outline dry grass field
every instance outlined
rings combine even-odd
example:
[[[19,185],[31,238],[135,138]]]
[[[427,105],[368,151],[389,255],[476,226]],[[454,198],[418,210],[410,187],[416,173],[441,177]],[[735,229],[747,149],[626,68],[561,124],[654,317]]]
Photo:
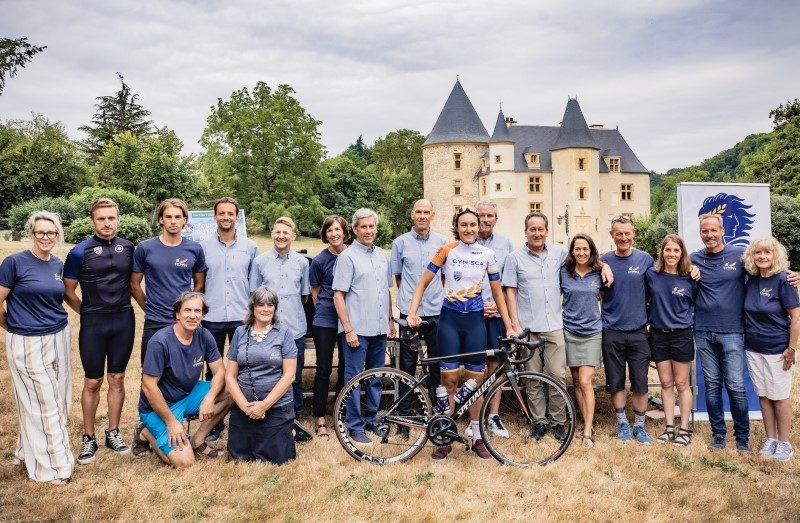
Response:
[[[598,395],[597,445],[589,450],[575,441],[563,458],[548,467],[522,470],[503,467],[494,461],[482,462],[457,447],[445,463],[432,463],[426,450],[409,463],[384,467],[360,464],[348,457],[335,438],[298,445],[298,460],[282,467],[234,462],[226,458],[199,464],[190,470],[179,472],[162,465],[152,453],[139,458],[112,455],[102,447],[94,464],[77,466],[71,484],[61,488],[29,482],[24,470],[11,464],[17,421],[5,357],[0,364],[0,520],[128,520],[151,521],[181,520],[288,521],[474,521],[478,520],[665,521],[800,521],[800,453],[786,465],[753,456],[739,456],[732,450],[711,454],[705,447],[710,432],[706,423],[696,423],[694,443],[689,447],[620,445],[614,439],[615,427],[608,397],[603,392]],[[78,316],[69,314],[73,332],[73,397],[70,433],[76,452],[82,431],[79,400],[83,376],[77,349]],[[135,424],[140,375],[138,349],[134,350],[126,380],[127,399],[121,427],[128,442]],[[0,258],[28,246],[27,242],[0,242]],[[104,388],[96,424],[100,433],[106,424]],[[754,422],[752,444],[757,449],[764,436],[759,422]],[[310,239],[297,245],[318,253],[321,244]],[[800,387],[795,387],[795,420],[800,412]],[[793,443],[800,448],[800,427],[795,423]],[[662,427],[648,420],[650,435],[657,435]],[[257,239],[262,250],[270,245],[267,239]],[[309,404],[304,424],[312,426]],[[136,314],[140,334],[142,314]],[[57,250],[63,260],[66,247]],[[0,347],[5,352],[4,335]]]

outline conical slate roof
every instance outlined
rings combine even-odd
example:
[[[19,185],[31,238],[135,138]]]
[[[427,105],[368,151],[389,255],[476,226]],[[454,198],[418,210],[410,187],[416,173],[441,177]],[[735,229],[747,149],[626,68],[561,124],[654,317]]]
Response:
[[[577,99],[569,99],[556,140],[551,147],[551,150],[555,150],[569,148],[585,148],[600,149],[600,148],[590,134],[588,126],[578,103]]]
[[[491,143],[500,142],[509,142],[513,141],[508,130],[508,127],[505,122],[505,118],[501,108],[499,112],[494,130],[490,140]]]
[[[478,115],[459,81],[457,80],[431,132],[423,145],[451,142],[488,142],[489,136]]]

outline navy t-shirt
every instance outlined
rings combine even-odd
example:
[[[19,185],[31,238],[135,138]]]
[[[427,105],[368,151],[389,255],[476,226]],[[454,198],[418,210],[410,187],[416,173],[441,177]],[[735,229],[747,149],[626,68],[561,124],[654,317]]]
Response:
[[[134,246],[132,242],[118,237],[107,240],[94,236],[77,244],[69,253],[65,261],[64,278],[79,281],[81,288],[81,313],[113,313],[131,308],[130,278],[133,261]]]
[[[800,301],[797,290],[789,284],[785,273],[782,272],[769,277],[753,276],[749,277],[745,286],[744,310],[745,322],[745,350],[766,354],[781,354],[788,347],[790,339],[790,321],[787,310],[800,306]]]
[[[333,292],[332,288],[333,276],[333,272],[337,257],[326,248],[322,251],[312,260],[309,271],[309,282],[310,286],[319,286],[320,290],[318,296],[318,300],[316,304],[314,317],[312,325],[321,327],[336,328],[338,324],[338,317],[333,302]]]
[[[600,292],[602,285],[602,279],[599,271],[592,271],[582,277],[576,273],[574,279],[566,269],[562,267],[560,273],[560,284],[563,297],[562,304],[562,316],[564,329],[576,336],[587,337],[600,333],[603,327],[601,317],[599,302]]]
[[[237,362],[239,369],[237,377],[237,381],[242,392],[248,401],[262,401],[269,394],[283,375],[283,359],[297,359],[297,348],[290,328],[278,322],[273,326],[262,341],[258,342],[249,335],[249,328],[245,326],[237,327],[227,356],[229,360]],[[282,397],[275,402],[273,406],[282,406],[292,404],[293,398],[291,386]],[[255,398],[253,393],[255,389]]]
[[[603,328],[612,330],[631,331],[643,328],[647,323],[645,272],[654,265],[653,258],[647,253],[634,248],[628,257],[620,257],[613,251],[601,255],[601,260],[609,265],[614,277],[612,285],[605,291],[602,304],[602,312]]]
[[[700,269],[701,277],[698,283],[698,291],[695,307],[695,330],[725,333],[740,333],[744,332],[743,319],[744,282],[746,274],[742,259],[745,247],[725,245],[720,253],[709,253],[705,248],[691,254],[691,262]]]
[[[189,394],[200,379],[206,362],[213,362],[220,359],[220,354],[213,336],[207,329],[200,327],[195,331],[191,342],[188,346],[180,342],[174,332],[172,324],[156,332],[149,341],[145,358],[142,368],[142,374],[159,377],[158,387],[167,403],[171,404],[184,398]],[[153,410],[143,391],[140,392],[139,412],[149,412]]]
[[[649,322],[651,326],[660,329],[681,329],[691,327],[694,321],[694,305],[697,286],[695,281],[688,275],[683,276],[664,272],[658,272],[653,267],[645,273],[649,304]]]
[[[6,318],[10,333],[26,336],[40,336],[58,333],[67,326],[67,313],[63,307],[64,285],[62,280],[63,264],[59,258],[52,255],[48,261],[41,260],[27,250],[6,257],[0,265],[0,285],[11,290],[6,300],[7,313]]]
[[[183,238],[181,244],[174,246],[165,246],[157,236],[141,242],[136,248],[133,258],[133,272],[143,273],[145,278],[146,300],[145,319],[165,323],[174,322],[173,303],[182,292],[192,290],[194,273],[206,272],[205,255],[199,243]]]

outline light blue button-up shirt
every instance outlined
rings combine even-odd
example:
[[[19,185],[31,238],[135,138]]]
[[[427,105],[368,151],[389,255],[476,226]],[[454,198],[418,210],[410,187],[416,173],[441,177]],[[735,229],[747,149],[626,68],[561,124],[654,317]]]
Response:
[[[413,229],[395,239],[392,245],[391,268],[393,274],[401,277],[400,285],[397,293],[396,304],[400,312],[407,315],[409,311],[413,294],[423,272],[439,248],[449,242],[445,236],[430,230],[426,237],[421,236]],[[444,299],[443,287],[438,278],[434,278],[426,288],[418,312],[419,316],[438,316]]]
[[[258,256],[254,261],[250,274],[250,288],[251,292],[264,284],[277,294],[279,299],[277,312],[278,320],[288,326],[295,340],[304,336],[307,330],[306,319],[302,301],[302,296],[310,295],[309,278],[309,263],[303,255],[291,250],[285,255],[280,255],[274,248]]]
[[[476,242],[493,250],[495,254],[495,259],[502,275],[506,258],[513,250],[513,246],[511,240],[502,234],[493,233],[485,240],[478,236]],[[489,280],[485,278],[482,285],[482,298],[484,302],[490,301],[494,301]],[[499,313],[493,317],[500,317]]]
[[[204,316],[205,321],[216,322],[243,321],[247,313],[250,293],[249,282],[249,275],[253,261],[257,253],[257,246],[251,239],[236,237],[233,244],[226,246],[216,233],[200,243],[205,255],[207,268],[204,293],[209,303],[209,312]]]
[[[332,287],[334,291],[341,291],[345,293],[345,303],[351,326],[358,336],[375,336],[388,334],[389,310],[389,289],[392,285],[392,277],[389,261],[384,250],[374,245],[369,247],[355,241],[337,257]],[[344,331],[341,320],[337,329],[340,333]]]
[[[566,250],[558,245],[545,246],[545,251],[541,255],[533,254],[526,245],[510,254],[506,259],[502,281],[503,286],[517,289],[516,303],[518,320],[522,328],[527,328],[534,332],[548,332],[564,328],[561,309],[560,270],[566,256]]]

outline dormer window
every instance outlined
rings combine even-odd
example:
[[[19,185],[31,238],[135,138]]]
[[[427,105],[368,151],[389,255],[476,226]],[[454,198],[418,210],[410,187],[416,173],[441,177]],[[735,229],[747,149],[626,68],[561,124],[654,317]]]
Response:
[[[608,160],[609,171],[612,172],[620,172],[620,158],[616,157],[609,157]]]
[[[524,157],[528,168],[540,168],[541,155],[537,152],[533,152],[527,149],[524,153]]]
[[[460,153],[454,153],[454,168],[457,170],[461,169],[461,162],[462,154]]]
[[[531,153],[529,156],[529,162],[533,164],[537,164],[540,163],[540,155],[535,153]]]

